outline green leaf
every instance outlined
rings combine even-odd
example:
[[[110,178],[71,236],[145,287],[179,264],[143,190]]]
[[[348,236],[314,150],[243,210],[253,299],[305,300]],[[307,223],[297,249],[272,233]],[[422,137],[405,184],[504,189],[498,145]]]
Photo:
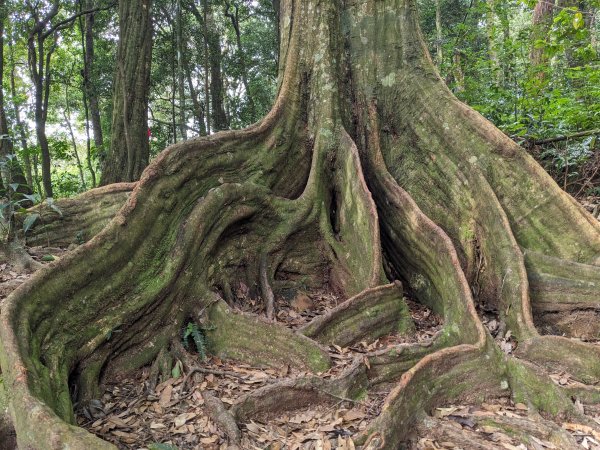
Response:
[[[584,21],[583,16],[581,12],[576,12],[573,18],[573,26],[576,30],[582,28],[584,25]]]
[[[49,207],[62,217],[63,216],[62,212],[58,206],[55,203],[52,197],[48,197],[46,200],[46,202],[48,206]]]
[[[40,202],[41,198],[39,194],[23,194],[24,197],[30,201],[35,204]]]
[[[35,213],[26,216],[23,222],[23,232],[26,233],[34,224],[40,216],[39,214]]]
[[[9,187],[15,192],[17,192],[17,190],[19,187],[19,183],[13,183],[9,184]]]
[[[178,378],[181,376],[182,370],[182,365],[181,361],[178,360],[172,370],[172,377],[174,378]]]

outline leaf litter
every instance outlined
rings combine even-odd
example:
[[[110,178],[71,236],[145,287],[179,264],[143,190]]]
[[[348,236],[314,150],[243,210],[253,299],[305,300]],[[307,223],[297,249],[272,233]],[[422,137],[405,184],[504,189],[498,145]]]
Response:
[[[228,449],[227,437],[209,418],[204,409],[203,390],[211,391],[227,406],[234,405],[241,396],[281,379],[306,375],[302,373],[291,373],[288,367],[279,370],[254,367],[241,363],[212,357],[199,366],[222,371],[225,375],[195,374],[191,388],[183,389],[183,376],[166,379],[151,392],[148,387],[149,369],[144,368],[128,377],[107,381],[102,399],[92,401],[84,413],[81,408],[77,418],[78,424],[122,449],[147,449],[152,450],[175,449]],[[241,425],[243,436],[241,444],[243,449],[356,449],[352,437],[364,429],[379,412],[388,391],[369,392],[369,396],[358,403],[341,401],[333,405],[299,409],[277,418],[263,421],[255,420]],[[471,443],[483,443],[485,449],[537,450],[562,448],[551,442],[529,433],[527,445],[500,427],[482,424],[482,417],[520,418],[539,425],[540,416],[530,415],[526,405],[501,399],[494,403],[478,405],[454,405],[436,409],[415,431],[408,447],[416,450],[474,448],[461,446],[462,438],[451,432],[452,428],[464,434]],[[417,332],[410,336],[387,335],[371,343],[362,342],[347,348],[331,346],[332,369],[320,375],[325,378],[334,376],[350,364],[357,355],[408,342],[422,342],[435,336],[442,329],[443,321],[426,307],[407,299]],[[306,294],[297,301],[278,300],[276,320],[295,330],[339,304],[340,298],[325,292]],[[574,439],[578,447],[590,450],[600,450],[600,433],[588,425],[566,422],[558,425]],[[32,273],[17,270],[8,262],[0,262],[0,304],[17,287],[31,277]],[[482,321],[505,353],[510,354],[516,345],[509,331],[505,330],[495,314],[480,311]],[[34,247],[26,249],[34,260],[46,264],[63,256],[67,250],[59,248]],[[551,379],[560,386],[577,386],[582,384],[565,371],[550,374]],[[600,424],[600,407],[583,404],[575,398],[575,408]],[[255,313],[262,313],[262,303],[252,300],[244,303],[244,310]],[[425,426],[437,426],[436,436]],[[242,288],[237,292],[244,296],[249,295]]]
[[[106,382],[103,397],[98,401],[102,408],[94,414],[80,409],[78,424],[122,449],[153,449],[152,444],[166,444],[178,449],[224,449],[228,447],[227,437],[208,416],[202,393],[208,390],[228,407],[237,403],[244,395],[274,382],[309,375],[286,366],[278,369],[254,367],[232,360],[223,360],[213,356],[205,362],[198,361],[198,367],[215,370],[223,374],[194,374],[184,390],[183,384],[184,375],[163,381],[151,392],[149,385],[149,368],[145,367],[128,377]],[[389,391],[383,388],[377,392],[370,392],[360,401],[347,401],[340,399],[337,403],[297,409],[276,417],[258,418],[239,425],[242,432],[241,448],[246,449],[355,449],[353,436],[366,428],[371,420],[379,415],[383,402]],[[333,367],[319,375],[324,379],[336,376],[364,354],[409,342],[429,341],[443,326],[442,320],[425,307],[408,300],[417,333],[410,336],[393,333],[371,342],[361,342],[349,347],[330,346],[329,350]],[[339,304],[340,299],[330,294],[321,292],[305,294],[302,302],[280,301],[277,307],[277,320],[293,329],[300,327]],[[246,300],[244,308],[247,312],[261,313],[262,304]],[[241,286],[235,296],[248,295]]]

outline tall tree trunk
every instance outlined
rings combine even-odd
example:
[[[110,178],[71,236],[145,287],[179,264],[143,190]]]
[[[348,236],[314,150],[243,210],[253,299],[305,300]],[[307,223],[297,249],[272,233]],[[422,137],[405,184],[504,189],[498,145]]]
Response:
[[[73,154],[75,158],[80,177],[81,185],[82,190],[86,190],[86,184],[83,170],[83,166],[78,151],[76,139],[73,129],[71,120],[70,99],[68,87],[68,79],[65,85],[65,108],[63,112],[63,117],[70,136],[73,149]]]
[[[254,119],[255,115],[255,106],[253,97],[249,87],[247,66],[246,61],[246,57],[241,38],[241,33],[239,17],[239,7],[231,1],[225,0],[225,15],[230,19],[236,38],[237,54],[238,64],[240,68],[242,83],[244,87],[245,93],[247,99],[250,116]]]
[[[5,1],[0,0],[0,169],[0,176],[2,183],[4,189],[9,189],[9,184],[18,184],[17,192],[22,193],[30,194],[31,190],[19,161],[14,153],[13,140],[13,134],[9,127],[6,112],[4,90],[4,77],[5,71],[4,48],[4,32],[5,22],[7,18],[6,12]]]
[[[21,119],[20,112],[19,103],[17,100],[15,77],[15,71],[16,67],[15,64],[12,44],[9,43],[10,56],[9,57],[11,68],[10,76],[11,96],[15,121],[15,129],[19,139],[21,148],[22,149],[25,175],[27,181],[27,185],[32,189],[34,188],[34,184],[31,158],[27,141],[24,125]]]
[[[485,27],[488,43],[488,52],[494,79],[495,79],[496,85],[501,86],[503,74],[502,72],[500,58],[498,52],[498,47],[496,41],[496,0],[487,0],[485,18]]]
[[[546,0],[538,0],[534,8],[532,19],[531,49],[529,56],[532,67],[537,67],[546,62],[545,49],[543,45],[536,45],[537,41],[545,41],[550,28],[552,24],[554,6],[553,2]],[[543,72],[539,72],[538,76],[543,78]]]
[[[175,21],[176,31],[177,49],[176,53],[177,57],[177,63],[178,85],[180,134],[183,140],[187,140],[187,112],[186,103],[185,80],[185,67],[184,62],[186,51],[185,38],[183,34],[183,20],[181,0],[176,0],[176,16]]]
[[[204,16],[206,21],[207,37],[208,59],[210,70],[210,79],[211,111],[212,127],[213,131],[226,130],[229,126],[224,106],[224,90],[222,73],[221,68],[222,53],[220,39],[212,9],[211,0],[203,0]]]
[[[193,82],[191,69],[188,61],[185,57],[183,60],[184,68],[186,79],[188,86],[193,107],[194,115],[199,128],[199,132],[200,136],[204,136],[207,134],[205,118],[205,109],[199,98],[199,94],[195,87]]]
[[[113,110],[110,148],[104,162],[100,185],[124,181],[133,181],[138,180],[149,159],[148,114],[148,101],[150,85],[150,70],[152,51],[152,0],[119,0],[119,41],[113,91]]]
[[[387,388],[385,400],[373,419],[354,435],[354,442],[367,450],[400,448],[423,413],[444,405],[511,397],[551,430],[561,430],[548,419],[584,424],[592,435],[600,432],[600,426],[573,407],[573,394],[598,402],[600,347],[582,340],[600,337],[600,223],[564,192],[522,148],[450,93],[437,73],[421,37],[415,3],[410,0],[367,0],[361,1],[283,0],[281,27],[283,75],[278,96],[270,113],[259,123],[243,131],[229,131],[171,146],[153,161],[116,217],[93,239],[70,257],[62,258],[10,296],[2,306],[0,318],[0,362],[20,448],[44,449],[50,441],[54,447],[78,450],[112,450],[116,447],[74,426],[73,400],[83,406],[98,403],[101,382],[159,361],[181,360],[181,329],[192,320],[210,324],[202,334],[214,355],[274,367],[292,367],[294,376],[238,398],[225,414],[231,422],[242,424],[312,406],[356,402]],[[289,290],[331,291],[341,297],[344,303],[294,333],[279,322],[265,322],[229,308],[219,294],[241,283],[264,298],[265,310]],[[443,315],[445,327],[426,344],[401,344],[362,354],[347,370],[328,372],[333,363],[324,346],[348,346],[364,340],[372,343],[407,319],[402,291],[391,280],[406,283],[414,299]],[[515,345],[507,355],[486,329],[477,311],[493,313]],[[567,372],[579,385],[566,387],[553,382],[550,375]],[[566,448],[576,448],[577,442],[569,436]],[[549,326],[553,335],[541,334]]]
[[[54,3],[52,7],[42,19],[36,19],[36,22],[29,31],[27,46],[28,52],[28,66],[34,86],[34,112],[36,135],[42,159],[42,183],[46,197],[53,198],[53,192],[51,178],[51,159],[49,145],[46,132],[46,128],[50,91],[52,80],[51,60],[57,44],[58,37],[56,33],[46,33],[46,27],[59,12],[59,3]],[[34,12],[32,16],[37,17],[38,12]]]
[[[440,0],[435,0],[435,5],[436,17],[435,21],[436,27],[436,65],[441,68],[443,61],[443,35],[441,13],[441,7]]]
[[[95,49],[94,26],[96,13],[90,13],[80,17],[80,25],[83,54],[83,84],[84,106],[86,113],[86,131],[89,135],[89,120],[91,119],[96,155],[104,155],[104,140],[100,112],[98,93],[94,82],[95,76]],[[88,145],[86,161],[88,168],[92,177],[92,186],[96,187],[96,174],[93,166],[88,135]],[[85,0],[83,7],[87,10],[91,10],[94,5],[93,0]]]
[[[51,159],[49,145],[46,130],[47,117],[51,83],[51,58],[55,49],[56,41],[56,35],[48,50],[45,46],[46,39],[42,37],[42,32],[41,30],[30,36],[28,43],[29,66],[33,81],[34,87],[34,114],[36,135],[41,155],[42,180],[45,196],[51,198],[53,197],[53,191],[51,179]]]

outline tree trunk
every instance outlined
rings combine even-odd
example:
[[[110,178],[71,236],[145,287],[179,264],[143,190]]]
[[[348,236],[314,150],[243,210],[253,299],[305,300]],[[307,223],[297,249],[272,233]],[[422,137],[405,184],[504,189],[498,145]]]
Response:
[[[94,58],[94,33],[95,13],[90,13],[80,18],[80,28],[82,35],[83,61],[83,87],[84,105],[86,116],[86,130],[88,140],[87,147],[87,165],[92,177],[92,185],[96,187],[96,174],[93,166],[89,141],[89,120],[91,119],[95,148],[98,155],[104,155],[104,140],[102,128],[98,94],[93,80],[95,73]],[[94,5],[92,0],[86,0],[84,4],[86,10],[92,9]]]
[[[572,404],[570,388],[555,385],[547,374],[565,371],[581,382],[588,399],[598,398],[600,348],[579,339],[599,338],[600,224],[552,181],[542,168],[523,150],[476,112],[459,102],[441,81],[421,38],[415,4],[410,0],[368,0],[357,2],[306,0],[281,0],[282,78],[273,110],[259,123],[243,131],[229,131],[171,146],[149,165],[123,208],[94,239],[31,279],[4,302],[0,319],[0,362],[20,448],[68,447],[77,450],[116,448],[74,426],[73,400],[82,406],[100,397],[100,383],[108,376],[115,376],[177,354],[183,324],[207,319],[206,341],[215,354],[261,365],[296,367],[309,375],[284,381],[239,398],[229,413],[239,423],[313,404],[339,404],[339,398],[363,398],[383,385],[392,386],[379,414],[354,440],[365,449],[399,448],[422,413],[444,404],[508,396],[549,418],[578,421],[598,430],[599,426],[581,415]],[[233,311],[217,296],[221,287],[240,283],[278,298],[285,289],[330,290],[348,300],[298,333]],[[400,319],[403,301],[396,279],[407,285],[417,300],[444,316],[444,330],[428,345],[413,344],[367,354],[350,370],[328,378],[321,375],[332,363],[321,345],[375,339],[380,325],[387,330]],[[477,310],[492,311],[517,341],[516,357],[504,354],[483,326]],[[541,335],[538,329],[552,328],[559,336]]]
[[[443,61],[443,35],[441,13],[441,9],[440,0],[435,0],[435,5],[436,17],[435,21],[436,29],[436,64],[438,68],[441,68]]]
[[[546,62],[545,49],[543,45],[536,45],[536,41],[545,41],[550,28],[552,24],[554,6],[553,2],[546,0],[538,0],[534,8],[532,22],[532,35],[531,37],[532,45],[529,57],[533,68],[537,67]],[[538,72],[538,77],[544,78],[543,72]]]
[[[119,41],[113,91],[113,112],[111,134],[111,145],[104,162],[100,185],[124,181],[130,182],[138,179],[149,161],[148,114],[148,100],[150,84],[150,70],[152,51],[152,0],[119,0]]]
[[[3,84],[5,68],[4,59],[4,30],[6,15],[4,0],[0,0],[0,165],[0,179],[3,189],[10,189],[9,184],[18,184],[17,193],[31,194],[31,190],[21,166],[14,152],[12,132],[9,128],[6,112],[4,97],[4,88]]]
[[[16,66],[14,62],[14,58],[12,44],[9,43],[11,70],[10,75],[11,97],[13,106],[15,121],[15,129],[18,134],[18,136],[24,157],[23,157],[25,173],[27,184],[33,190],[34,184],[31,159],[27,142],[24,125],[21,120],[19,104],[17,98],[15,80],[15,70]]]
[[[71,119],[70,104],[70,100],[68,86],[68,80],[65,84],[65,109],[63,112],[64,121],[70,136],[74,154],[80,178],[82,191],[85,191],[87,189],[83,170],[83,166],[78,152],[76,140],[72,125]]]
[[[180,134],[183,140],[187,140],[187,112],[186,103],[185,80],[185,72],[184,61],[186,49],[183,33],[183,21],[181,0],[177,0],[176,7],[176,18],[175,18],[177,49],[176,48],[177,62],[177,71],[178,81],[177,85],[178,89],[179,107]]]
[[[190,93],[190,97],[192,101],[193,108],[195,119],[198,125],[199,133],[200,136],[204,136],[207,135],[206,125],[205,118],[205,109],[199,98],[198,92],[194,86],[191,69],[188,61],[184,56],[183,62],[186,79]]]
[[[203,0],[204,14],[205,20],[208,55],[208,64],[210,68],[210,90],[211,100],[210,104],[211,108],[212,130],[219,131],[227,129],[229,125],[225,111],[224,104],[224,94],[223,79],[221,69],[222,54],[220,40],[220,36],[217,29],[213,14],[211,0]]]
[[[241,39],[241,32],[239,18],[239,10],[238,6],[234,4],[232,5],[230,1],[225,1],[226,8],[225,15],[229,18],[235,33],[238,59],[238,64],[240,68],[242,83],[244,87],[248,105],[248,109],[252,118],[255,116],[255,109],[254,100],[250,91],[247,73],[246,58]]]

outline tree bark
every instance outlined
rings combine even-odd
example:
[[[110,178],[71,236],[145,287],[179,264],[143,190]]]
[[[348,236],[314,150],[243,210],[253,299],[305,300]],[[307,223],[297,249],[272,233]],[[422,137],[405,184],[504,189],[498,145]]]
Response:
[[[220,40],[220,36],[217,29],[213,14],[211,0],[203,0],[204,15],[206,22],[206,32],[208,55],[208,61],[210,69],[210,78],[211,110],[212,127],[213,131],[219,131],[227,129],[229,125],[225,111],[224,104],[224,90],[222,73],[221,68],[222,53]]]
[[[176,37],[177,47],[176,51],[177,59],[177,72],[178,82],[177,84],[179,101],[180,129],[180,134],[183,140],[187,140],[187,112],[186,103],[185,80],[185,67],[184,63],[186,48],[183,32],[183,20],[181,0],[177,0],[176,7],[176,16],[175,20],[176,24]]]
[[[547,59],[545,56],[545,50],[543,45],[535,45],[538,40],[544,41],[546,38],[552,23],[554,7],[553,2],[546,0],[538,0],[534,8],[532,22],[533,29],[531,39],[532,45],[529,57],[533,67],[537,67],[544,63]],[[543,73],[539,72],[537,77],[543,77]]]
[[[204,336],[215,355],[267,366],[296,368],[309,374],[284,380],[237,399],[225,417],[240,422],[317,404],[337,404],[340,398],[356,400],[384,385],[393,386],[376,418],[354,438],[365,450],[399,448],[421,413],[444,404],[509,396],[548,418],[587,421],[573,406],[570,389],[552,383],[549,373],[565,371],[585,385],[590,398],[596,396],[600,375],[600,347],[573,338],[597,338],[600,285],[600,224],[560,188],[526,152],[476,112],[459,102],[443,84],[421,38],[415,4],[410,0],[370,0],[355,2],[308,0],[281,1],[282,76],[279,93],[271,112],[260,122],[243,131],[228,131],[170,146],[152,162],[115,218],[92,240],[30,280],[5,301],[0,318],[0,358],[19,446],[38,450],[46,443],[76,449],[115,449],[112,445],[74,426],[73,400],[82,406],[101,395],[99,385],[106,376],[123,374],[169,356],[180,358],[181,327],[192,318],[212,324]],[[287,289],[329,290],[348,302],[300,333],[230,309],[217,293],[224,286],[242,283],[257,293],[263,278],[277,299]],[[444,316],[444,329],[427,345],[414,344],[367,354],[347,371],[331,377],[323,374],[332,364],[320,342],[336,344],[375,338],[379,324],[385,327],[406,316],[395,280],[402,280],[417,300]],[[515,356],[504,354],[484,327],[477,310],[493,311],[518,343]],[[540,334],[549,323],[560,327],[561,337]]]
[[[438,68],[441,68],[443,61],[443,37],[442,28],[441,9],[440,0],[435,0],[435,5],[436,17],[435,21],[436,27],[436,64]]]
[[[3,84],[5,71],[4,56],[4,31],[6,16],[5,0],[0,0],[0,164],[0,181],[4,190],[11,189],[8,185],[17,183],[18,187],[16,192],[23,194],[30,194],[31,190],[24,173],[22,167],[14,153],[13,138],[13,134],[9,127],[6,112],[4,96],[4,86]]]
[[[82,34],[83,63],[83,86],[84,106],[86,114],[86,133],[88,134],[87,163],[88,169],[92,177],[92,186],[96,187],[96,174],[92,163],[91,150],[89,143],[89,119],[91,119],[94,141],[97,154],[104,155],[104,140],[100,113],[99,100],[96,87],[93,81],[95,75],[94,38],[95,13],[90,13],[80,19],[80,30]],[[93,6],[92,0],[85,0],[83,8],[91,10]]]
[[[119,0],[119,40],[113,90],[113,110],[110,148],[104,162],[100,185],[124,181],[129,182],[138,180],[149,160],[148,114],[148,100],[150,84],[150,70],[152,51],[152,0],[139,0],[131,1]]]
[[[229,18],[235,33],[238,59],[238,63],[240,68],[242,83],[244,87],[248,105],[248,107],[251,117],[255,117],[255,109],[254,100],[250,91],[247,72],[246,58],[242,43],[239,16],[239,7],[230,1],[225,1],[225,15]]]
[[[24,125],[21,120],[19,104],[17,98],[15,80],[15,65],[12,44],[9,43],[11,70],[10,75],[11,97],[13,106],[15,121],[15,130],[18,135],[22,151],[24,155],[23,159],[24,163],[25,174],[28,186],[32,189],[34,188],[34,183],[31,158],[29,151]]]

